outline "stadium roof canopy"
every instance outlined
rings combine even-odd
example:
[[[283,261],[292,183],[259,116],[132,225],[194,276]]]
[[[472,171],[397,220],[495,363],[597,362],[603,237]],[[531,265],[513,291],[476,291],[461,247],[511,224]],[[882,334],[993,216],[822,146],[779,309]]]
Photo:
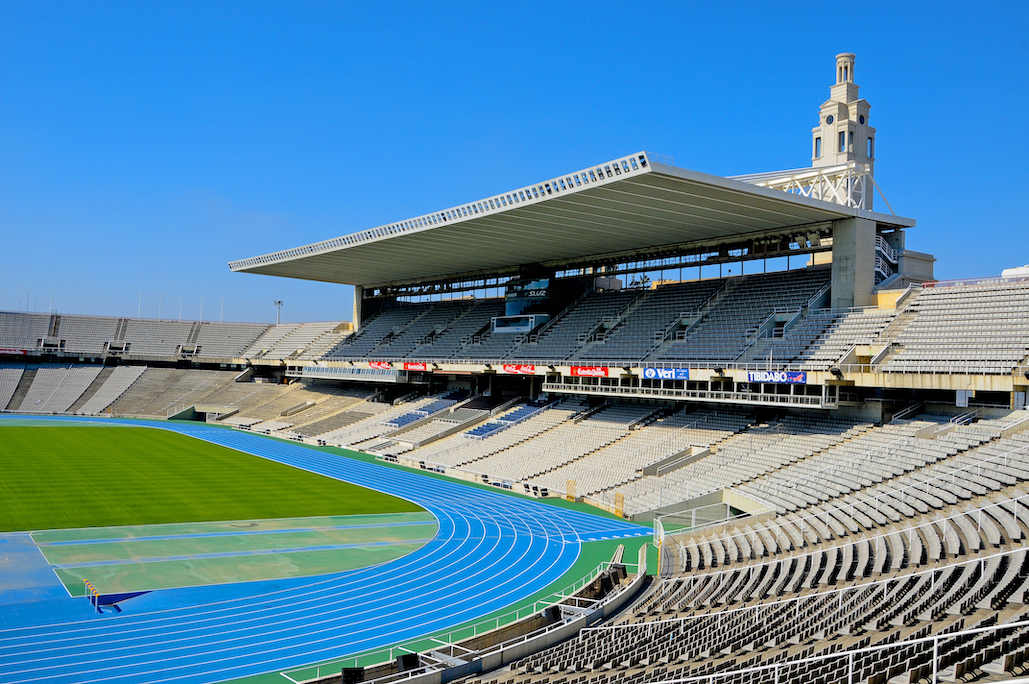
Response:
[[[512,273],[527,264],[562,267],[587,264],[590,258],[614,254],[644,254],[658,248],[806,227],[857,216],[900,227],[914,226],[914,220],[844,206],[727,178],[700,173],[653,161],[644,151],[577,172],[434,213],[313,244],[229,263],[231,270],[370,287]]]

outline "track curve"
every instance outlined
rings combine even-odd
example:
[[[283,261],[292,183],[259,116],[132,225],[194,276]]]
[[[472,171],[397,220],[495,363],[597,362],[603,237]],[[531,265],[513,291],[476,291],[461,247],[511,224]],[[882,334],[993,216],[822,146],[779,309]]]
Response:
[[[577,559],[582,540],[650,535],[647,528],[440,479],[429,480],[419,474],[355,460],[289,442],[216,427],[158,422],[104,420],[104,424],[121,424],[165,429],[413,501],[433,514],[439,522],[437,537],[417,551],[381,566],[311,578],[271,592],[262,582],[222,600],[213,599],[189,606],[131,614],[92,616],[69,622],[48,621],[43,614],[35,624],[0,630],[0,682],[213,682],[293,667],[392,644],[447,629],[504,607],[534,593],[560,578]],[[56,421],[84,422],[74,418],[51,418]]]

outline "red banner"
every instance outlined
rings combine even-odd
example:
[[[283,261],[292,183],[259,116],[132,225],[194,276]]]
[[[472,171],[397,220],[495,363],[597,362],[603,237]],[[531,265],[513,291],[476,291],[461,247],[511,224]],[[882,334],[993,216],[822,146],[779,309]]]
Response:
[[[0,349],[0,354],[9,354],[22,355],[26,355],[27,352],[25,350],[17,349]]]
[[[389,362],[381,362],[373,361],[369,363],[369,367],[373,369],[383,369],[383,370],[392,368],[392,364]]]
[[[581,367],[573,366],[571,369],[571,376],[576,377],[608,377],[608,367]]]
[[[404,370],[417,371],[428,371],[428,363],[416,363],[406,362],[403,364]]]
[[[535,365],[513,364],[505,364],[501,367],[504,373],[512,374],[535,375]]]

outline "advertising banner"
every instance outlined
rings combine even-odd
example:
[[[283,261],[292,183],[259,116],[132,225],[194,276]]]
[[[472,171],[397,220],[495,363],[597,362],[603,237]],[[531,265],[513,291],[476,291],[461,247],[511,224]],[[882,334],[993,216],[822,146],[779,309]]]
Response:
[[[370,368],[375,369],[383,369],[383,370],[392,368],[392,364],[389,362],[381,362],[373,361],[369,363]]]
[[[648,367],[643,369],[643,377],[647,379],[678,380],[689,380],[689,369],[675,369],[653,368]]]
[[[404,370],[413,371],[428,371],[428,363],[420,363],[406,362],[403,364]]]
[[[787,384],[806,384],[806,372],[778,371],[749,371],[748,376],[749,382],[762,383]]]
[[[535,365],[517,364],[505,364],[501,367],[504,373],[510,374],[535,375]]]
[[[25,350],[17,349],[0,349],[0,354],[26,355],[27,352]]]
[[[608,367],[583,367],[573,366],[571,369],[571,376],[576,377],[608,377]]]

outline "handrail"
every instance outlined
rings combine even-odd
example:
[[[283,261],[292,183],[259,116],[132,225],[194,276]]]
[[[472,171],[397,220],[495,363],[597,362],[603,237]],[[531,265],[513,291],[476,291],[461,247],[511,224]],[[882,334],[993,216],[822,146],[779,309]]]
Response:
[[[448,645],[456,644],[461,639],[477,636],[525,618],[575,595],[579,591],[613,566],[617,565],[635,569],[636,573],[646,572],[646,562],[644,554],[640,554],[643,562],[634,563],[603,561],[583,577],[565,587],[527,605],[491,618],[454,628],[430,637],[422,637],[408,640],[387,648],[383,648],[337,660],[332,660],[280,672],[281,675],[295,684],[315,681],[323,676],[321,668],[331,666],[337,676],[340,669],[352,662],[355,668],[361,659],[388,653],[391,661],[395,651],[416,653],[404,644],[412,645],[430,639],[438,643]],[[315,670],[316,676],[308,679],[295,679],[292,675]],[[510,641],[516,642],[523,636]],[[470,628],[472,634],[466,634]],[[455,641],[455,636],[461,637]]]
[[[924,401],[919,401],[894,414],[891,422],[907,419],[908,416],[918,413],[923,409],[925,404]]]

